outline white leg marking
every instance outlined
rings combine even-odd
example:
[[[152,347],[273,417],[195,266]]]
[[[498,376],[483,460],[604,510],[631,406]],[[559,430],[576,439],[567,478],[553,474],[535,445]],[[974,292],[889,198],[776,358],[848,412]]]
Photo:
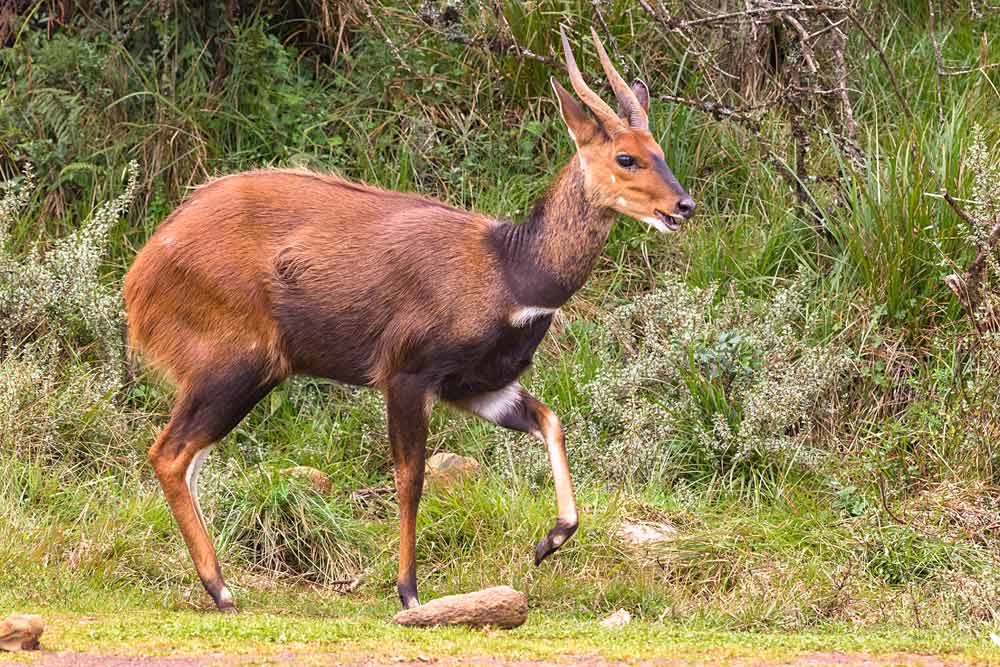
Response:
[[[207,534],[208,528],[200,504],[198,494],[198,480],[203,463],[215,445],[209,445],[195,454],[188,466],[186,473],[186,480],[190,495],[203,528]]]
[[[468,410],[488,420],[495,423],[503,418],[512,409],[520,403],[522,389],[520,384],[515,381],[499,390],[483,394],[470,400],[467,404]]]
[[[535,319],[557,312],[558,308],[532,307],[522,307],[513,311],[509,319],[510,324],[516,327],[523,327]]]
[[[616,204],[621,207],[626,207],[628,203],[627,202],[624,197],[619,196],[616,200]]]
[[[550,460],[555,485],[558,517],[571,524],[577,524],[578,516],[566,454],[561,426],[558,418],[553,412],[548,412],[541,426],[541,439],[545,442]],[[561,538],[556,538],[553,543],[558,547],[561,543]]]

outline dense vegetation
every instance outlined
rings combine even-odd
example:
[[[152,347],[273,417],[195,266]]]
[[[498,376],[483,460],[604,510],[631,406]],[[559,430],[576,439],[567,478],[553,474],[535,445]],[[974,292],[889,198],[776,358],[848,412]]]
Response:
[[[898,1],[857,9],[882,56],[859,30],[845,28],[857,151],[845,151],[836,112],[826,103],[808,102],[805,129],[795,130],[786,105],[771,105],[747,122],[654,98],[651,123],[674,171],[699,202],[699,216],[679,234],[662,237],[638,222],[620,220],[592,282],[564,308],[525,383],[563,416],[582,512],[582,531],[555,557],[536,570],[529,555],[555,510],[544,452],[535,442],[438,408],[430,447],[476,456],[488,472],[459,490],[430,492],[420,507],[418,547],[424,595],[508,583],[528,591],[537,607],[597,611],[624,606],[643,617],[734,629],[800,629],[830,624],[924,626],[976,631],[997,621],[1000,523],[1000,347],[988,313],[971,319],[942,278],[963,271],[986,240],[941,199],[942,186],[980,222],[1000,220],[1000,68],[1000,16],[972,3],[933,3],[944,62],[970,72],[938,79],[927,5]],[[702,101],[710,88],[734,108],[768,101],[720,86],[643,2],[530,2],[144,2],[82,3],[65,16],[50,2],[21,3],[0,36],[0,196],[0,563],[0,607],[22,600],[54,601],[84,590],[113,590],[172,607],[208,605],[144,454],[172,404],[170,389],[125,360],[120,282],[136,250],[191,187],[211,175],[264,165],[301,165],[427,195],[498,216],[522,217],[572,150],[551,101],[548,80],[560,21],[577,37],[596,24],[630,74],[641,74],[655,93]],[[370,490],[392,484],[380,396],[299,378],[272,392],[215,453],[202,478],[202,501],[238,600],[261,590],[364,579],[358,595],[393,598],[396,525],[393,498]],[[644,558],[623,547],[615,532],[623,519],[670,521],[679,535]],[[327,498],[278,472],[299,463],[329,472],[336,488]],[[790,187],[796,130],[808,134],[809,178]],[[994,303],[995,260],[986,269],[985,308]],[[597,81],[594,53],[578,39],[583,65]]]

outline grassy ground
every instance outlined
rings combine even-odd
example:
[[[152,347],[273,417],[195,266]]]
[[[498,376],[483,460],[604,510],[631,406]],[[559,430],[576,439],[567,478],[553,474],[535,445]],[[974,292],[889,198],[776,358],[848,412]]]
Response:
[[[0,52],[0,171],[8,185],[0,212],[0,612],[40,610],[50,617],[52,648],[193,653],[215,641],[282,651],[278,636],[319,639],[309,650],[340,650],[330,637],[353,636],[361,653],[453,652],[596,651],[611,657],[639,657],[663,644],[689,655],[826,648],[952,652],[989,659],[985,638],[1000,616],[1000,451],[1000,340],[972,326],[941,278],[964,268],[977,250],[975,233],[940,200],[928,164],[969,209],[988,221],[1000,202],[1000,68],[945,78],[939,94],[924,3],[880,3],[868,24],[894,75],[858,33],[850,34],[851,91],[864,161],[849,161],[834,138],[836,110],[817,103],[809,120],[809,195],[825,208],[827,234],[817,234],[781,172],[795,157],[783,109],[767,110],[757,131],[653,98],[652,128],[679,179],[699,201],[699,217],[679,235],[661,237],[633,221],[620,220],[591,282],[562,310],[525,383],[563,418],[584,523],[572,542],[538,570],[528,562],[532,545],[550,525],[555,503],[543,452],[534,442],[441,410],[434,414],[430,447],[475,456],[485,464],[484,477],[453,492],[431,492],[420,507],[420,586],[426,597],[506,583],[530,592],[534,610],[527,626],[513,633],[411,632],[391,627],[397,515],[391,495],[360,502],[353,492],[392,484],[382,402],[376,395],[300,378],[276,390],[219,446],[202,476],[202,497],[224,566],[247,613],[234,620],[201,613],[207,603],[144,455],[171,408],[171,389],[122,362],[120,281],[136,250],[191,186],[210,175],[263,165],[304,165],[432,196],[491,214],[521,218],[572,149],[549,98],[549,67],[464,46],[403,2],[362,3],[338,4],[332,22],[343,21],[343,44],[317,19],[249,12],[228,22],[222,2],[174,11],[170,2],[102,8],[52,26],[39,1]],[[526,14],[523,3],[500,3],[519,44],[546,54],[561,21],[580,37],[601,6],[615,50],[655,91],[699,99],[711,81],[674,35],[664,33],[636,3],[545,2]],[[966,68],[1000,60],[998,15],[943,3],[936,19],[944,60]],[[615,535],[628,519],[671,523],[679,536],[649,555],[632,552]],[[290,465],[312,465],[331,475],[334,491],[324,497],[279,474]],[[623,606],[638,619],[619,635],[598,630],[592,620]],[[361,576],[365,584],[349,599],[301,590]],[[459,18],[462,31],[494,30],[497,17],[469,10]],[[580,42],[581,63],[595,73],[593,54]],[[905,103],[891,94],[893,77],[906,90]]]
[[[114,595],[91,595],[53,607],[31,605],[31,610],[45,615],[47,625],[44,644],[46,650],[125,656],[245,656],[263,661],[294,656],[304,664],[316,663],[436,659],[454,657],[493,657],[514,660],[563,661],[590,657],[629,662],[669,659],[680,665],[776,664],[803,655],[837,652],[883,656],[884,664],[907,664],[898,654],[926,655],[967,664],[991,664],[1000,658],[1000,651],[983,637],[891,627],[874,628],[858,633],[837,624],[810,632],[791,633],[722,631],[699,624],[639,618],[620,630],[601,628],[597,614],[531,611],[524,626],[511,631],[454,628],[408,629],[392,624],[396,601],[309,591],[256,594],[244,600],[242,612],[235,617],[197,610],[153,611],[156,599],[118,590]],[[0,596],[0,606],[17,608],[24,603]],[[16,660],[31,663],[46,659],[22,655]]]

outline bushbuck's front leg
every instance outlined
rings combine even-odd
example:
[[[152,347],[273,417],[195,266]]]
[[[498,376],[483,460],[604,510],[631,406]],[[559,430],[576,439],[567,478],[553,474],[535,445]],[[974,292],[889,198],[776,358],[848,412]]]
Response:
[[[417,376],[404,375],[391,378],[386,392],[389,435],[395,467],[395,479],[400,515],[399,571],[397,582],[397,590],[404,609],[419,606],[416,578],[416,558],[415,549],[417,512],[423,486],[428,419],[432,405],[431,396],[425,383]]]
[[[535,555],[536,565],[561,546],[574,534],[578,527],[578,516],[565,449],[563,432],[559,419],[552,410],[531,395],[515,382],[500,390],[456,403],[458,407],[476,414],[487,420],[507,428],[529,433],[544,442],[546,446],[554,478],[558,514],[555,525],[537,545]]]

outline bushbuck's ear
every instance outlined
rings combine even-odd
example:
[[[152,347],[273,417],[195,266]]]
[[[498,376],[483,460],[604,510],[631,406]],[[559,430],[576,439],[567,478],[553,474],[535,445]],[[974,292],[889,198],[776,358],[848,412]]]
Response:
[[[555,78],[551,77],[550,82],[555,93],[560,113],[567,127],[570,134],[578,148],[592,141],[600,130],[598,123],[590,117],[586,113],[573,97]]]
[[[648,87],[642,80],[637,78],[632,84],[631,88],[644,111],[648,113],[650,96]]]

